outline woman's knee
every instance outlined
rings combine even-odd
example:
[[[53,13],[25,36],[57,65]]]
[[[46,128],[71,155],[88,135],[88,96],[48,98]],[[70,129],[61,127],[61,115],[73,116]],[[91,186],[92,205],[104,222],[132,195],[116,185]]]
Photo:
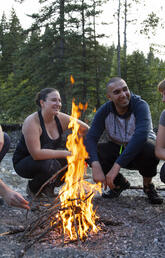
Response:
[[[165,162],[161,168],[160,173],[160,178],[163,183],[165,183]]]
[[[47,169],[51,175],[52,175],[57,172],[57,171],[61,169],[62,166],[61,165],[59,161],[55,159],[51,159],[53,160],[47,160],[49,161],[47,167]]]
[[[61,169],[61,165],[59,161],[55,159],[51,159],[47,160],[44,160],[36,161],[35,167],[36,171],[38,171],[37,175],[38,174],[41,175],[47,179],[50,177],[60,169]]]

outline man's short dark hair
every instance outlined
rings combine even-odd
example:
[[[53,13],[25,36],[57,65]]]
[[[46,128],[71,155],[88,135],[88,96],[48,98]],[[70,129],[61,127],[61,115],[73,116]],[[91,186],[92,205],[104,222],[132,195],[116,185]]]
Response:
[[[122,80],[122,78],[120,77],[112,77],[108,82],[106,86],[107,87],[111,85],[109,84],[112,84],[118,81]]]

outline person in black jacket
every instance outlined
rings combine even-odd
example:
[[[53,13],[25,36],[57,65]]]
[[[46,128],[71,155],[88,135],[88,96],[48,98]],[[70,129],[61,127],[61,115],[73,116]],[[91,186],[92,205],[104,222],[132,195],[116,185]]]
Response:
[[[96,113],[91,126],[87,134],[86,141],[86,147],[90,157],[89,161],[92,167],[93,179],[96,182],[103,182],[105,189],[108,185],[110,189],[108,192],[103,193],[103,197],[108,198],[118,197],[122,191],[129,188],[130,184],[120,172],[120,168],[137,169],[143,178],[144,191],[152,204],[160,204],[164,201],[157,193],[153,184],[152,183],[152,178],[157,174],[157,166],[159,162],[154,153],[155,145],[155,135],[152,128],[152,123],[151,116],[148,104],[138,96],[131,93],[125,81],[119,77],[113,77],[107,84],[107,94],[109,101],[101,106]],[[98,143],[99,140],[104,130],[106,130],[109,137],[109,141],[105,143]]]

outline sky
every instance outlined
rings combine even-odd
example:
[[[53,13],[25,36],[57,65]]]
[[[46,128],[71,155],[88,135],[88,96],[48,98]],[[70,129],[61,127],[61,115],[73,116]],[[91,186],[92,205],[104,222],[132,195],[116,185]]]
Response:
[[[161,53],[154,52],[156,53],[154,54],[165,61],[165,51],[162,46],[163,45],[165,46],[165,42],[164,29],[158,28],[155,36],[150,34],[151,38],[149,39],[145,36],[140,34],[139,32],[142,21],[147,18],[147,14],[152,12],[152,11],[156,12],[160,19],[161,23],[165,25],[165,19],[164,15],[165,11],[165,0],[147,0],[143,1],[141,0],[142,4],[133,4],[134,7],[129,10],[128,15],[129,20],[134,20],[128,25],[127,32],[127,37],[128,53],[132,53],[132,51],[137,50],[143,51],[144,53],[148,53],[150,45],[153,43],[161,46],[157,46]],[[113,17],[113,13],[117,12],[118,4],[118,0],[109,0],[107,4],[103,5],[103,13],[97,18],[96,23],[106,22],[110,25],[101,25],[97,27],[98,33],[104,32],[108,37],[101,41],[103,44],[109,46],[113,43],[117,46],[117,21]],[[18,17],[23,28],[28,28],[31,24],[33,20],[29,17],[25,14],[31,14],[39,11],[40,7],[37,0],[25,0],[23,4],[16,3],[14,0],[1,0],[0,9],[0,19],[2,16],[3,11],[9,19],[12,7],[14,8]],[[121,22],[121,45],[123,42],[123,22]],[[134,2],[129,0],[128,0],[128,2]],[[111,23],[113,19],[113,25]],[[145,1],[145,6],[143,5]]]

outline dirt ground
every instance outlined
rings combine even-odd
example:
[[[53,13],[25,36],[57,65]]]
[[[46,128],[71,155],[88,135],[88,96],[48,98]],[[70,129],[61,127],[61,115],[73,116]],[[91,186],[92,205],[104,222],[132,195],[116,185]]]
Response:
[[[165,243],[165,202],[161,205],[151,205],[146,198],[141,189],[137,190],[128,189],[120,197],[112,200],[104,199],[98,194],[93,200],[94,206],[97,210],[97,214],[99,218],[98,222],[102,229],[98,234],[90,237],[84,242],[78,242],[63,244],[58,241],[49,241],[49,237],[44,241],[39,241],[34,244],[23,253],[25,245],[21,238],[22,232],[6,235],[1,234],[5,232],[10,232],[14,229],[21,229],[29,222],[26,219],[26,211],[19,209],[9,207],[5,204],[0,206],[0,257],[28,257],[41,258],[58,257],[77,258],[81,257],[92,258],[96,257],[100,258],[117,257],[156,257],[154,258],[165,257],[164,253]],[[33,217],[38,216],[38,212],[30,211],[28,215],[30,219]],[[164,191],[159,191],[160,195],[165,198],[165,195]]]

